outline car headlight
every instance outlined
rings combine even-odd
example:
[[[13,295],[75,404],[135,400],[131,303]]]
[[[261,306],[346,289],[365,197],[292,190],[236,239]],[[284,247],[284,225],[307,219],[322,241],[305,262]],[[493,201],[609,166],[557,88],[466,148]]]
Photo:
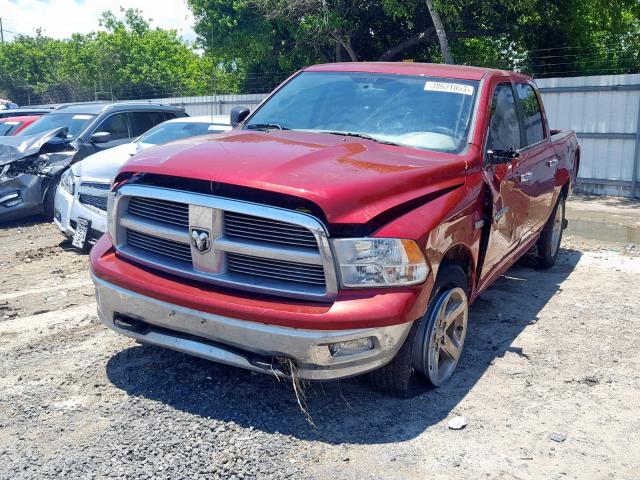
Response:
[[[60,187],[72,195],[74,194],[75,179],[71,171],[71,169],[67,169],[62,175],[59,183]]]
[[[342,284],[345,287],[376,287],[413,285],[424,282],[429,272],[429,268],[417,244],[411,240],[386,238],[357,238],[353,239],[339,239],[333,240],[333,245],[340,271]]]

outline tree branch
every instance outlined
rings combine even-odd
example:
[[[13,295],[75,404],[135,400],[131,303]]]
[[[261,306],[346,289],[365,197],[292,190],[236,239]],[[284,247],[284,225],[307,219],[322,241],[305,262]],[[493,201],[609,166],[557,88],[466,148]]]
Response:
[[[400,53],[405,50],[421,43],[429,40],[434,35],[435,31],[435,27],[429,27],[429,28],[415,37],[410,38],[400,43],[384,52],[379,58],[378,61],[386,61],[391,60]]]

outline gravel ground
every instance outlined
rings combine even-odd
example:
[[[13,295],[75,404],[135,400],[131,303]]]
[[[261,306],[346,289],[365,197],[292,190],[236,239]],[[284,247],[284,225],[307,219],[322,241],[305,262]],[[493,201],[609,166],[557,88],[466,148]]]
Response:
[[[8,226],[0,231],[0,478],[279,478],[398,479],[451,478],[640,479],[640,406],[637,399],[640,388],[640,252],[640,204],[609,199],[576,198],[568,203],[569,226],[557,266],[547,272],[536,271],[524,262],[510,270],[472,306],[467,346],[454,380],[444,387],[405,401],[387,397],[354,380],[307,386],[309,409],[315,428],[305,420],[289,383],[133,342],[108,330],[97,321],[93,291],[87,272],[87,257],[72,250],[51,224],[37,223]],[[462,430],[450,430],[447,423],[456,416],[464,416],[469,424]]]

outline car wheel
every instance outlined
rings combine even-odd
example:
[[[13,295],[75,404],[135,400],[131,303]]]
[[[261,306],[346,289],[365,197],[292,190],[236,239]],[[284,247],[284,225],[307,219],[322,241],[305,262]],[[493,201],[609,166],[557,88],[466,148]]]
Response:
[[[49,184],[43,200],[43,213],[46,221],[53,221],[54,216],[54,212],[55,194],[60,178],[52,178]]]
[[[538,266],[545,269],[551,267],[555,264],[560,248],[565,219],[565,197],[561,194],[551,215],[542,231],[539,239],[537,243],[537,254]]]
[[[415,322],[405,342],[396,356],[389,364],[369,374],[371,382],[375,387],[385,392],[404,398],[414,395],[426,386],[441,386],[449,380],[458,364],[466,336],[468,320],[468,291],[467,277],[462,267],[457,264],[443,266],[438,275],[426,313],[421,319]]]

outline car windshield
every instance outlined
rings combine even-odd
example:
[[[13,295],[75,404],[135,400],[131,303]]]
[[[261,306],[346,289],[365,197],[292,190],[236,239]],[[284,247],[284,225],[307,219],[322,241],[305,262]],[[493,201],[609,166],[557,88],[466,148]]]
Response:
[[[231,126],[209,123],[202,123],[183,121],[185,122],[167,122],[159,125],[153,128],[138,138],[137,142],[149,144],[157,145],[177,140],[188,137],[213,133],[219,133],[228,130]]]
[[[53,113],[44,115],[19,133],[18,136],[25,136],[37,134],[63,127],[67,128],[66,138],[72,139],[82,132],[95,117],[95,115],[85,114],[59,113]]]
[[[432,150],[457,153],[465,149],[474,102],[478,88],[478,81],[406,75],[349,72],[303,72],[290,81],[271,97],[247,122],[243,129],[288,129],[360,136],[381,142]]]
[[[5,122],[0,122],[0,136],[6,136],[11,134],[11,132],[18,128],[22,123],[23,122],[16,122],[9,121]]]

